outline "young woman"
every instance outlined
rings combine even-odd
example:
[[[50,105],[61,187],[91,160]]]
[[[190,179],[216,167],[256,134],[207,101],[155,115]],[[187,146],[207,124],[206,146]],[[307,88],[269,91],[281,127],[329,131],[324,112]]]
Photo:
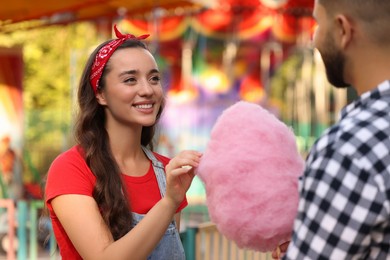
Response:
[[[142,41],[146,36],[123,35],[114,27],[117,38],[101,44],[91,55],[85,67],[78,92],[79,112],[76,128],[77,145],[57,157],[53,162],[48,173],[45,193],[46,204],[49,211],[62,259],[185,259],[184,251],[179,238],[180,211],[187,205],[185,194],[189,187],[194,175],[194,168],[198,166],[201,154],[195,151],[183,151],[171,160],[152,151],[152,142],[156,124],[162,112],[164,100],[159,71],[155,60]]]

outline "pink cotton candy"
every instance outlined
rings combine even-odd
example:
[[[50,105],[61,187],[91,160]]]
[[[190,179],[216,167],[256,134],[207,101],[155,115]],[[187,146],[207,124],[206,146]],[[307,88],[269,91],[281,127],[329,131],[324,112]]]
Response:
[[[298,206],[298,177],[303,173],[304,161],[297,149],[295,137],[291,129],[269,112],[258,105],[246,102],[240,101],[224,111],[212,129],[211,136],[197,171],[199,177],[205,185],[207,204],[211,220],[215,223],[219,231],[229,239],[234,241],[241,248],[246,248],[264,252],[273,250],[281,243],[289,240]]]

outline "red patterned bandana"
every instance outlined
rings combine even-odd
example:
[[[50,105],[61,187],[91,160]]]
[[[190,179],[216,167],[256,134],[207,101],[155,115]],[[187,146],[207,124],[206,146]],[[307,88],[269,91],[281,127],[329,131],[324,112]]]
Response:
[[[118,47],[124,42],[129,39],[141,40],[146,39],[150,35],[142,35],[138,37],[131,34],[123,34],[118,30],[116,25],[114,25],[114,30],[117,38],[109,42],[98,51],[91,69],[90,79],[90,83],[96,95],[98,89],[99,81],[101,77],[105,66],[111,56]]]

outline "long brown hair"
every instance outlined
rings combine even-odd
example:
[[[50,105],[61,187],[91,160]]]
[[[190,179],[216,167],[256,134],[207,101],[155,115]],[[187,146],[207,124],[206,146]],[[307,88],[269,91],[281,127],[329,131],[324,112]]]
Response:
[[[79,110],[75,128],[75,135],[77,143],[80,145],[87,164],[96,177],[96,184],[94,188],[93,196],[97,203],[102,214],[104,221],[108,226],[115,240],[119,239],[127,233],[131,228],[132,221],[131,206],[128,202],[126,189],[123,185],[119,167],[114,158],[109,145],[109,137],[105,127],[106,120],[103,106],[98,103],[89,79],[92,65],[97,53],[108,41],[96,48],[88,60],[81,78],[78,93]],[[143,128],[140,143],[152,150],[156,124]],[[135,39],[131,39],[126,41],[116,49],[131,48],[143,48],[149,50],[144,43]],[[110,66],[105,66],[98,89],[100,92],[105,86],[105,76],[108,72]],[[156,123],[160,117],[163,109],[163,104],[162,104],[156,118]]]

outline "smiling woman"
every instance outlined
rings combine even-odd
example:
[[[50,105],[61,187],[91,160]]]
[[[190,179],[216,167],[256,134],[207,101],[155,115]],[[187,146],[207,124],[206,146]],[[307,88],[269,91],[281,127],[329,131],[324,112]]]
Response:
[[[46,186],[45,197],[62,258],[69,259],[185,259],[184,251],[179,238],[180,212],[187,205],[186,194],[194,176],[194,171],[198,165],[201,154],[195,151],[183,151],[171,160],[159,154],[152,152],[155,128],[162,112],[164,103],[159,71],[155,59],[142,41],[146,36],[123,35],[114,27],[117,38],[103,43],[92,53],[85,67],[78,92],[79,112],[76,128],[77,145],[57,157],[49,169]],[[183,168],[186,164],[192,168]]]
[[[124,130],[122,127],[112,131],[118,131],[125,130],[130,124],[134,124],[136,128],[140,124],[148,127],[153,125],[157,117],[161,112],[161,106],[163,99],[162,87],[160,83],[160,75],[155,61],[150,52],[143,48],[121,48],[112,55],[105,69],[106,80],[100,84],[97,88],[103,89],[97,93],[97,99],[100,105],[108,107],[107,112],[107,127],[116,127],[120,124],[124,124]],[[132,60],[127,58],[132,56]]]

